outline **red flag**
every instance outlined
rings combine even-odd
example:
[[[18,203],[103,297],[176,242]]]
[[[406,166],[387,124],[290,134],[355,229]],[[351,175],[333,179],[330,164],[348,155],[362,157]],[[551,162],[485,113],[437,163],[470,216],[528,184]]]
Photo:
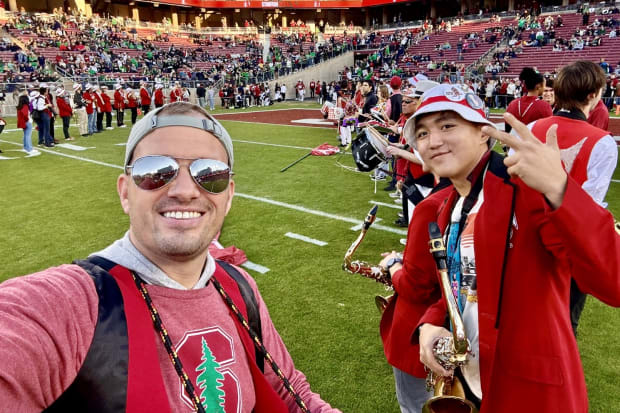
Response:
[[[340,149],[338,147],[327,144],[329,143],[325,143],[318,146],[311,151],[311,154],[315,156],[329,156],[340,152]]]

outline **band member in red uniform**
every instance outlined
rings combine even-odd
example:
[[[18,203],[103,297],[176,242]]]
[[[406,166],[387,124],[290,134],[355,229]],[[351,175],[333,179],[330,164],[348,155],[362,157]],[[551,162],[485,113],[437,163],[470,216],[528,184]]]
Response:
[[[88,82],[85,86],[83,95],[82,96],[86,107],[86,111],[88,119],[88,134],[91,135],[97,131],[97,118],[95,108],[95,99],[94,92],[91,85]]]
[[[103,131],[104,104],[101,88],[98,86],[94,86],[94,100],[96,108],[96,125],[97,129],[96,132],[99,133]]]
[[[164,84],[158,83],[155,86],[154,99],[154,103],[156,108],[158,108],[164,105],[165,101],[164,102],[163,85]]]
[[[114,101],[113,106],[116,111],[117,127],[122,128],[127,127],[124,123],[125,96],[124,96],[121,84],[116,84],[115,87],[114,97]]]
[[[126,88],[125,91],[125,95],[127,102],[127,107],[130,109],[131,113],[132,127],[136,122],[137,116],[138,100],[138,96],[136,96],[135,92],[130,88]]]
[[[171,89],[170,94],[170,103],[176,102],[182,100],[182,91],[179,82],[175,82],[175,86]]]
[[[70,121],[73,114],[73,111],[69,103],[67,95],[64,89],[58,88],[56,91],[56,102],[58,109],[58,113],[62,120],[63,125],[63,129],[64,139],[68,141],[72,141],[75,139],[70,136],[69,129],[70,125]]]
[[[513,101],[508,105],[507,112],[511,113],[520,121],[526,125],[538,119],[552,116],[551,106],[543,100],[538,99],[543,94],[545,86],[545,78],[531,67],[525,67],[520,73],[519,78],[524,86],[527,90],[527,95]],[[504,128],[508,133],[511,130],[511,126],[507,123]]]
[[[586,121],[596,106],[601,103],[601,96],[606,84],[605,74],[597,64],[589,61],[578,61],[563,68],[559,73],[554,85],[556,105],[558,109],[555,116],[537,121],[532,126],[532,131],[541,141],[545,142],[545,130],[554,124],[558,125],[558,142],[565,167],[571,178],[578,184],[603,208],[607,205],[604,201],[612,176],[617,164],[617,146],[615,140],[606,130],[595,127]],[[576,335],[579,318],[585,304],[586,298],[573,278],[571,282],[570,309],[572,326]]]
[[[144,115],[147,114],[150,108],[151,102],[151,95],[148,89],[147,90],[147,85],[145,81],[140,81],[140,98],[142,111]]]
[[[310,96],[310,98],[314,98],[315,96],[315,88],[316,84],[314,80],[311,80],[309,84]]]
[[[107,92],[108,92],[108,87],[104,85],[100,88],[102,89],[101,95],[104,103],[103,108],[103,113],[105,114],[106,124],[106,130],[113,130],[112,123],[112,110],[111,99]]]
[[[480,413],[499,412],[505,413],[522,412],[524,399],[538,411],[586,412],[588,408],[586,387],[578,351],[567,310],[571,275],[576,277],[580,287],[610,305],[620,305],[620,238],[615,229],[612,215],[598,205],[564,169],[557,138],[557,125],[552,125],[546,132],[546,144],[536,138],[526,126],[508,112],[504,116],[520,137],[499,131],[485,117],[484,105],[473,91],[447,84],[438,86],[425,93],[421,105],[405,126],[405,132],[429,170],[441,177],[449,179],[452,185],[432,195],[442,198],[437,215],[429,221],[436,221],[446,241],[449,278],[448,294],[453,294],[470,344],[467,363],[453,373],[463,378],[467,392],[474,402],[482,400]],[[444,298],[427,308],[428,295],[438,292],[437,268],[427,256],[417,256],[407,279],[413,284],[413,302],[422,306],[412,318],[422,314],[412,335],[413,343],[420,345],[420,361],[439,376],[451,375],[436,360],[433,348],[437,338],[453,335],[446,327],[447,306]],[[492,150],[494,138],[513,148],[514,154],[506,158]],[[419,237],[420,249],[427,247],[428,237]],[[424,232],[428,222],[419,222],[417,231]],[[391,273],[401,270],[400,264],[392,262]],[[386,265],[396,254],[388,254],[381,265]]]

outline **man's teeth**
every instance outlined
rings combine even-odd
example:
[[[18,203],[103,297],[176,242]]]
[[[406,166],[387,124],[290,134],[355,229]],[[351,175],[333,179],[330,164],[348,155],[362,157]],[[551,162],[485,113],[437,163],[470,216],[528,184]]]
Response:
[[[195,211],[190,212],[186,211],[180,212],[182,211],[171,211],[163,213],[164,217],[168,218],[179,219],[188,219],[197,218],[201,216],[202,215],[198,212],[193,212]]]

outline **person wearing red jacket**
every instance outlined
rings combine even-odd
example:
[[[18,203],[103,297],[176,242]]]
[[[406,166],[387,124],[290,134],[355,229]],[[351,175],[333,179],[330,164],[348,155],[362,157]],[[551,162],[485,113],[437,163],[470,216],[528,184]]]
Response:
[[[527,95],[514,100],[507,106],[507,111],[517,118],[518,120],[526,125],[538,119],[545,118],[553,115],[551,107],[546,101],[539,99],[543,93],[545,88],[545,78],[531,67],[524,67],[520,74],[519,78],[523,83],[527,91]],[[506,123],[505,128],[506,132],[510,132],[511,126]]]
[[[127,127],[124,123],[124,119],[125,99],[122,89],[122,84],[116,84],[115,86],[114,99],[113,106],[116,111],[117,127],[122,128]]]
[[[97,118],[95,110],[95,100],[94,93],[92,89],[92,85],[88,83],[84,86],[84,91],[82,95],[84,103],[85,103],[88,120],[88,134],[91,135],[96,132],[97,128],[96,122]]]
[[[165,102],[165,98],[163,92],[163,84],[159,83],[158,82],[155,86],[154,99],[154,103],[156,108],[163,106]]]
[[[588,123],[600,129],[607,131],[609,130],[609,110],[601,98],[595,107],[591,111],[587,119]]]
[[[103,130],[104,106],[103,94],[101,88],[98,86],[94,86],[94,98],[96,109],[96,121],[97,133],[101,133]]]
[[[58,88],[56,91],[56,102],[58,109],[58,113],[62,120],[63,125],[63,129],[64,139],[68,141],[74,140],[74,138],[70,136],[69,129],[70,125],[70,121],[73,114],[73,111],[70,105],[64,89]]]
[[[474,93],[446,83],[427,91],[419,108],[405,126],[405,134],[431,172],[450,181],[452,185],[436,194],[443,198],[436,216],[418,226],[420,233],[435,221],[446,241],[449,282],[447,289],[456,302],[471,349],[467,363],[453,372],[461,378],[472,401],[481,402],[480,413],[499,412],[505,413],[522,412],[524,399],[538,411],[586,412],[588,407],[586,386],[577,346],[567,311],[571,276],[575,276],[581,288],[610,305],[620,306],[620,236],[615,229],[613,216],[594,201],[564,169],[557,141],[557,126],[546,130],[547,142],[543,143],[522,123],[509,113],[504,114],[504,120],[512,125],[520,138],[498,130],[485,116],[484,107]],[[411,317],[418,320],[411,336],[413,344],[420,344],[420,361],[439,376],[452,375],[435,360],[433,348],[437,338],[453,335],[448,329],[445,297],[426,307],[427,296],[439,290],[436,264],[416,256],[412,273],[407,274],[413,285],[413,302],[422,304]],[[515,154],[506,158],[491,149],[496,138],[511,147]],[[402,264],[391,262],[390,273],[400,271]],[[387,254],[381,264],[385,267],[397,254]],[[427,246],[428,237],[419,237],[420,249]]]
[[[40,154],[39,150],[33,149],[31,137],[32,133],[33,127],[32,119],[30,118],[29,101],[29,97],[26,95],[20,95],[19,98],[17,108],[17,127],[23,130],[23,151],[29,155],[34,156]]]
[[[112,123],[112,110],[111,99],[107,92],[108,92],[108,87],[104,85],[102,87],[102,91],[101,95],[103,100],[103,113],[105,114],[106,122],[106,130],[113,130]]]
[[[140,98],[143,115],[147,114],[150,108],[151,102],[151,95],[148,89],[145,81],[141,81],[140,84]]]
[[[170,94],[170,103],[176,102],[182,100],[182,91],[179,82],[175,82],[175,86],[171,89]]]
[[[127,107],[130,109],[131,113],[132,126],[136,123],[137,115],[138,101],[138,97],[132,89],[128,87],[128,88],[125,89],[125,95],[127,102]]]

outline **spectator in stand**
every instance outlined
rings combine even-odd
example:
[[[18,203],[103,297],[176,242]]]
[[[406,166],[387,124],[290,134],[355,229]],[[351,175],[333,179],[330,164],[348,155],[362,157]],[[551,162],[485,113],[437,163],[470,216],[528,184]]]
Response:
[[[545,78],[539,73],[531,67],[525,67],[520,73],[519,78],[527,90],[527,95],[515,100],[508,106],[507,111],[513,115],[521,122],[527,125],[535,120],[548,117],[553,115],[550,105],[543,100],[539,99],[544,91],[545,83]],[[510,132],[511,126],[506,122],[505,127],[506,132]]]
[[[163,106],[165,102],[165,98],[163,92],[163,84],[161,83],[156,83],[155,85],[154,100],[155,107],[158,108]]]
[[[59,87],[56,91],[56,102],[58,109],[58,113],[62,120],[63,128],[64,139],[68,141],[73,141],[75,138],[71,137],[69,132],[70,122],[73,112],[71,107],[69,103],[68,96],[66,96],[65,90]]]
[[[140,102],[143,115],[147,114],[150,109],[151,101],[151,94],[147,87],[146,81],[141,80],[143,81],[140,81],[140,88],[139,92],[140,96]]]
[[[126,126],[124,123],[125,98],[123,93],[121,84],[116,84],[115,87],[114,97],[114,101],[113,105],[116,112],[117,127],[121,128],[125,128]]]
[[[29,103],[29,99],[27,95],[20,95],[19,98],[17,108],[17,127],[23,129],[23,151],[29,155],[34,156],[40,154],[39,150],[33,149],[32,145],[31,136],[33,128],[32,120],[30,117]]]
[[[125,98],[127,101],[127,107],[131,110],[131,115],[132,127],[136,122],[137,117],[138,101],[139,97],[135,93],[132,88],[128,87],[125,90]]]
[[[113,130],[112,123],[112,110],[111,99],[107,92],[108,92],[108,87],[105,85],[101,85],[101,94],[103,101],[103,112],[105,116],[106,122],[106,130]]]
[[[86,111],[86,104],[83,97],[81,84],[75,83],[73,86],[74,93],[73,98],[73,102],[75,110],[75,114],[77,115],[78,125],[79,132],[82,137],[88,136],[88,119]]]

